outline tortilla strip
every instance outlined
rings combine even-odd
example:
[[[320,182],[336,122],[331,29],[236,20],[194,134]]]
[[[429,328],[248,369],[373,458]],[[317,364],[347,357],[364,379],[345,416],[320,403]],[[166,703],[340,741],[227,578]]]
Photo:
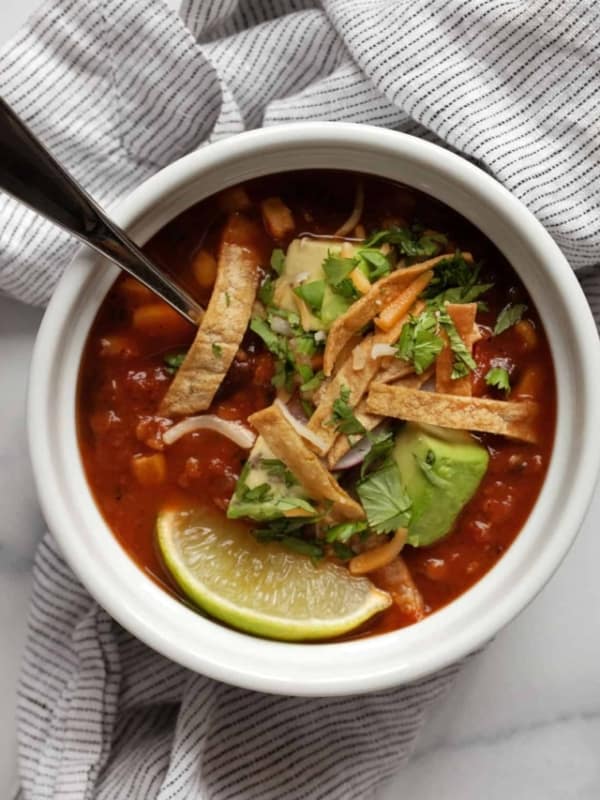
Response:
[[[402,318],[388,331],[382,331],[368,335],[354,348],[332,378],[321,386],[318,400],[319,404],[308,423],[308,427],[316,433],[325,444],[325,449],[320,454],[325,456],[332,446],[337,435],[334,426],[328,424],[332,416],[333,404],[340,394],[342,388],[347,387],[350,391],[348,402],[351,408],[356,407],[379,369],[382,357],[374,359],[370,355],[375,344],[391,344],[399,338],[403,326],[408,319],[409,314]],[[419,314],[425,304],[419,300],[412,309],[412,314]],[[360,369],[355,368],[356,363],[360,363]]]
[[[353,334],[358,332],[373,319],[390,302],[404,289],[410,285],[415,279],[444,259],[451,258],[450,254],[444,254],[407,268],[398,269],[373,284],[370,291],[351,305],[347,311],[335,320],[329,331],[324,356],[324,372],[328,377],[332,372],[336,360],[344,345]],[[472,261],[472,256],[468,253],[464,253],[463,257],[468,261]]]
[[[449,345],[447,335],[442,331],[446,346],[438,356],[436,362],[436,392],[455,395],[472,396],[472,378],[471,373],[458,379],[451,379],[454,357]],[[481,338],[475,320],[477,312],[477,303],[455,304],[448,303],[445,307],[460,336],[471,354],[473,349],[473,344]]]
[[[178,414],[185,415],[205,410],[209,407],[233,360],[249,324],[259,280],[259,254],[252,245],[252,235],[255,229],[260,237],[260,227],[255,223],[235,213],[227,222],[219,255],[217,275],[211,298],[194,340],[181,366],[177,372],[160,406],[160,413],[167,416]]]
[[[377,382],[386,383],[392,383],[398,380],[406,378],[409,376],[414,374],[414,367],[411,363],[395,357],[390,358],[391,363],[387,366],[382,368],[377,375]]]
[[[380,586],[390,593],[395,604],[407,615],[415,621],[423,619],[425,611],[425,604],[422,596],[416,585],[402,556],[398,556],[394,561],[372,573],[371,577]]]
[[[383,414],[405,420],[430,424],[448,428],[493,433],[530,442],[537,442],[537,431],[534,423],[540,406],[535,402],[526,400],[515,402],[442,394],[406,388],[399,385],[386,385],[374,382],[367,398],[367,410],[373,413]]]
[[[327,462],[332,469],[344,455],[350,450],[353,445],[359,441],[359,438],[355,441],[350,442],[348,436],[344,434],[339,434],[327,456]],[[363,398],[354,411],[355,416],[368,431],[372,430],[386,418],[376,414],[370,413],[367,409],[367,399]],[[433,367],[431,367],[420,375],[413,373],[408,375],[399,381],[397,385],[418,389],[433,375]],[[376,375],[377,382],[381,381],[381,372]]]
[[[306,491],[309,497],[318,501],[332,501],[333,505],[331,512],[334,516],[349,519],[364,519],[365,514],[361,505],[346,493],[316,455],[308,447],[305,442],[285,418],[282,412],[275,404],[251,415],[248,420],[262,436],[276,458],[280,459],[290,470]]]
[[[369,335],[364,338],[342,365],[320,394],[319,404],[308,423],[308,427],[322,439],[325,445],[320,455],[326,455],[332,446],[337,436],[335,426],[328,424],[332,415],[334,401],[340,397],[342,388],[347,387],[349,391],[348,402],[351,408],[355,408],[367,390],[369,384],[378,371],[380,359],[371,359],[371,352],[374,345],[380,343],[390,344],[398,339],[406,317],[398,322],[396,326],[389,331]],[[359,351],[359,360],[364,366],[359,370],[355,370],[353,362],[355,351]]]

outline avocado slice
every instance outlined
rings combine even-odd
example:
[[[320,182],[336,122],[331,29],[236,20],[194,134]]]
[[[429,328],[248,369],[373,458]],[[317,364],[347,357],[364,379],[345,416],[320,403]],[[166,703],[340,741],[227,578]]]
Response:
[[[407,423],[397,437],[392,455],[399,468],[403,483],[411,500],[411,519],[408,529],[408,543],[414,546],[425,546],[433,543],[449,533],[459,513],[476,491],[487,469],[489,458],[488,451],[468,433],[426,425]]]
[[[263,438],[259,436],[241,473],[227,510],[227,516],[232,519],[246,517],[260,521],[264,521],[282,517],[285,511],[295,508],[300,508],[306,511],[314,511],[303,488],[294,478],[281,462],[277,460]]]
[[[306,304],[302,303],[294,291],[299,275],[305,275],[304,285],[326,280],[321,266],[330,252],[338,255],[341,251],[340,240],[330,239],[313,239],[305,237],[292,241],[287,250],[283,272],[276,281],[273,299],[275,306],[288,311],[300,312],[302,327],[308,331],[327,330],[335,318],[346,310],[351,301],[334,294],[327,285],[324,292],[321,318],[310,311]],[[353,253],[355,249],[352,245],[349,255]]]

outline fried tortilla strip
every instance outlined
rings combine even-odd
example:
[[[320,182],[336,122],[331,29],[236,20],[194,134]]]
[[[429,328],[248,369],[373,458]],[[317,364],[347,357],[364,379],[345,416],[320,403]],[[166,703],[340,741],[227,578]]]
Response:
[[[410,267],[396,270],[389,275],[375,282],[368,293],[352,304],[350,308],[335,321],[329,331],[324,357],[324,372],[327,376],[331,375],[338,355],[350,337],[359,331],[379,314],[381,310],[394,299],[417,278],[434,267],[441,261],[451,257],[447,253]],[[468,261],[472,261],[472,256],[468,253],[464,253],[463,257]]]
[[[425,606],[423,598],[414,581],[404,559],[399,555],[394,561],[372,573],[371,576],[377,585],[389,592],[395,604],[413,621],[417,621],[423,618],[425,614]]]
[[[308,447],[305,442],[275,404],[251,415],[248,420],[262,436],[276,458],[280,459],[289,469],[306,491],[309,497],[316,500],[334,502],[331,512],[336,518],[353,519],[364,519],[365,515],[361,505],[347,494],[340,486],[318,457]]]
[[[332,469],[359,439],[357,436],[355,441],[350,442],[348,435],[343,434],[339,434],[334,443],[327,456],[327,462]],[[358,405],[354,412],[356,419],[360,421],[367,431],[371,431],[384,420],[383,416],[371,413],[367,410],[367,401],[364,397]],[[406,375],[402,380],[399,380],[397,385],[418,389],[432,377],[433,373],[433,367],[431,367],[420,375],[414,373]],[[376,375],[376,380],[380,383],[382,374],[381,372]]]
[[[326,455],[332,447],[337,435],[334,426],[329,424],[332,415],[334,401],[339,398],[343,387],[349,390],[348,403],[351,408],[356,408],[379,369],[381,358],[371,358],[373,346],[377,344],[391,344],[399,338],[403,326],[408,318],[408,314],[396,323],[389,331],[374,333],[367,336],[357,345],[325,387],[323,383],[319,397],[319,405],[308,422],[308,426],[323,441],[325,446],[320,455]],[[420,300],[412,309],[413,313],[420,313],[423,305]]]
[[[442,394],[406,388],[399,385],[387,385],[375,383],[371,386],[367,399],[367,410],[372,413],[382,414],[405,420],[430,424],[448,428],[493,433],[530,442],[537,442],[536,418],[539,411],[539,404],[526,400],[515,402]]]
[[[446,346],[438,356],[436,362],[436,392],[464,396],[472,396],[472,378],[470,373],[462,378],[452,379],[454,357],[449,345],[447,335],[442,331]],[[477,310],[477,303],[455,304],[448,303],[445,307],[457,331],[471,354],[473,349],[473,344],[481,338],[478,327],[475,321]]]
[[[391,383],[408,377],[414,374],[414,366],[409,362],[397,358],[391,357],[390,359],[391,363],[387,367],[382,367],[376,377],[378,383]]]
[[[166,394],[160,408],[160,413],[167,416],[191,414],[205,410],[209,407],[231,364],[247,329],[253,306],[258,285],[260,257],[254,242],[260,241],[261,231],[258,225],[239,214],[232,214],[227,222],[219,255],[217,275],[210,301],[193,343]]]

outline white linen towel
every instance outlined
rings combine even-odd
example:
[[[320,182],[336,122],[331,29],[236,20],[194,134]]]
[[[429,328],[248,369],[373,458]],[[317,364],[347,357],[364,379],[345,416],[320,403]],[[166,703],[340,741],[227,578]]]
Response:
[[[551,233],[580,276],[596,315],[600,308],[600,200],[600,7],[595,0],[252,0],[184,0],[179,16],[158,0],[50,0],[0,55],[0,92],[57,156],[104,206],[128,191],[151,173],[199,145],[249,128],[298,120],[346,120],[387,126],[449,145],[491,173],[525,202]],[[448,690],[458,665],[410,687],[360,697],[313,700],[268,696],[236,689],[185,671],[154,653],[123,631],[92,601],[65,564],[48,534],[37,554],[27,643],[19,691],[18,722],[21,792],[26,800],[189,800],[367,799],[408,757],[428,707]],[[0,290],[33,304],[45,303],[77,244],[8,198],[0,195]]]

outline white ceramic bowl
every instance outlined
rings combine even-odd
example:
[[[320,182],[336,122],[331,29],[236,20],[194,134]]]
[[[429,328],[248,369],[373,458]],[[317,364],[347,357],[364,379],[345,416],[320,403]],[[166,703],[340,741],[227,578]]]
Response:
[[[142,243],[185,208],[225,187],[265,174],[302,168],[331,168],[362,171],[401,181],[437,198],[467,217],[497,245],[521,277],[544,319],[558,379],[558,416],[554,450],[544,487],[530,518],[507,553],[481,581],[448,606],[413,627],[371,638],[334,644],[294,644],[262,640],[226,628],[198,614],[160,589],[126,555],[99,513],[87,485],[78,448],[75,421],[76,384],[84,340],[101,302],[118,270],[87,250],[79,253],[61,279],[44,318],[35,347],[29,388],[29,435],[34,474],[45,517],[68,562],[97,601],[128,630],[156,650],[191,669],[223,681],[256,690],[299,695],[341,695],[402,685],[438,670],[481,646],[528,604],[553,573],[573,541],[591,497],[600,463],[600,449],[593,435],[600,409],[600,383],[594,378],[600,357],[596,328],[578,282],[556,245],[530,212],[503,187],[468,162],[429,143],[404,135],[372,127],[333,123],[305,123],[250,132],[198,150],[159,172],[111,209],[112,217]]]

